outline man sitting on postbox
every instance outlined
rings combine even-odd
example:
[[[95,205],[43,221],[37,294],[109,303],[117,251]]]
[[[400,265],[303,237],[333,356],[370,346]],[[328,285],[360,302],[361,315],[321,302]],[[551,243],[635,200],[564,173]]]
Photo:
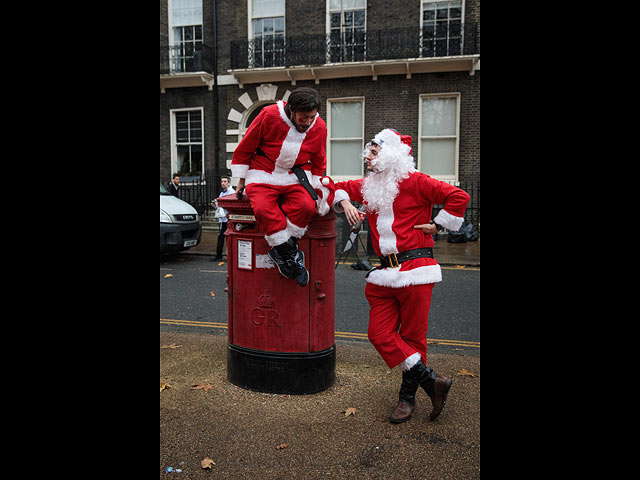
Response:
[[[274,105],[264,107],[253,121],[234,153],[231,166],[232,176],[239,178],[236,190],[239,199],[245,188],[257,221],[263,226],[267,243],[272,247],[269,254],[283,276],[297,281],[299,285],[304,286],[309,282],[309,274],[305,266],[304,253],[298,249],[297,241],[304,236],[310,221],[317,211],[322,215],[326,214],[333,201],[334,184],[328,177],[323,177],[326,166],[326,153],[327,127],[319,115],[320,100],[316,89],[301,87],[291,92],[287,102],[279,101]]]

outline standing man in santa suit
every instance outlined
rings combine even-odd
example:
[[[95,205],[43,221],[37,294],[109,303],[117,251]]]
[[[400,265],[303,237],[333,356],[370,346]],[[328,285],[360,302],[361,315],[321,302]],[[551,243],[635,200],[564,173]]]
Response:
[[[433,407],[429,420],[434,420],[442,411],[452,382],[450,378],[442,377],[426,366],[428,316],[433,285],[442,280],[440,267],[433,257],[433,236],[441,226],[456,232],[463,223],[463,216],[470,198],[467,192],[415,170],[410,146],[412,139],[392,129],[384,129],[366,146],[363,156],[366,160],[369,175],[363,179],[336,183],[333,207],[339,213],[344,210],[348,222],[353,225],[359,220],[358,211],[349,201],[355,201],[365,204],[374,249],[382,265],[368,274],[365,294],[370,306],[368,337],[389,368],[400,366],[403,372],[398,401],[390,417],[391,423],[399,423],[410,419],[415,407],[415,395],[420,385],[431,399]],[[445,205],[431,223],[432,207],[437,204]]]
[[[327,130],[325,122],[319,117],[320,100],[317,91],[311,88],[301,87],[291,92],[287,102],[280,101],[263,109],[253,121],[235,151],[231,166],[232,176],[239,178],[236,191],[239,199],[245,187],[257,221],[263,225],[266,241],[272,248],[269,254],[283,276],[295,279],[301,287],[308,283],[309,275],[304,263],[304,253],[298,249],[297,241],[305,234],[309,222],[316,212],[318,196],[314,189],[322,190],[321,178],[326,168],[326,149]]]

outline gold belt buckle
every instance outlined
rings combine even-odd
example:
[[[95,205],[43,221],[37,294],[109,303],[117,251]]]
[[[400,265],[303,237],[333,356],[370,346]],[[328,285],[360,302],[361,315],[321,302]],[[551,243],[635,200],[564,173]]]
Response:
[[[395,253],[393,253],[388,255],[387,254],[388,261],[390,265],[390,268],[399,268],[400,266],[397,257]],[[394,262],[395,260],[395,264],[394,266]]]

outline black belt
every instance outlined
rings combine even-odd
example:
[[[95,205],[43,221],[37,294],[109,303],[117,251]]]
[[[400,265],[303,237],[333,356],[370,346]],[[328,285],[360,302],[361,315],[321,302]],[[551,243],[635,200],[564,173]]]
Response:
[[[290,168],[297,177],[302,185],[308,192],[313,200],[317,200],[319,198],[316,192],[312,187],[309,182],[309,180],[305,172],[300,165]]]
[[[382,268],[388,267],[395,268],[399,267],[404,261],[422,258],[433,258],[433,250],[430,246],[429,247],[421,248],[409,250],[397,254],[393,253],[388,255],[379,257]]]
[[[300,165],[297,165],[291,168],[292,171],[296,176],[302,185],[307,191],[311,196],[312,200],[316,200],[319,198],[316,192],[312,187],[309,182],[309,180],[304,171]],[[269,159],[262,149],[257,148],[255,153]]]

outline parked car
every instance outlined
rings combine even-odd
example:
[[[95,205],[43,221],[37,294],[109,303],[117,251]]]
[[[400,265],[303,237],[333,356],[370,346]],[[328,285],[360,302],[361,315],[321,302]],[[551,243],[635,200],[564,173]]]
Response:
[[[160,183],[160,253],[176,252],[190,248],[199,244],[201,239],[202,222],[200,217],[195,209],[191,205],[169,193],[162,183]]]

